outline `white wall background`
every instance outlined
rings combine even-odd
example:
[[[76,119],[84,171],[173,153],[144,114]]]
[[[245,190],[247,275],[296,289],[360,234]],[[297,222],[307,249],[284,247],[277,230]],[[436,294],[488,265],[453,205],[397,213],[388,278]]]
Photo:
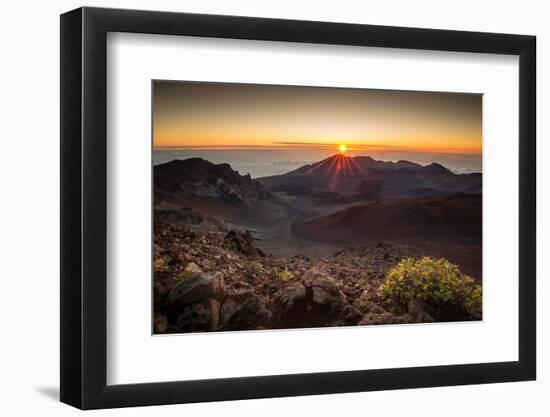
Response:
[[[0,314],[2,337],[0,345],[0,410],[3,415],[31,415],[35,413],[64,416],[78,414],[75,409],[58,403],[59,275],[59,185],[59,14],[82,5],[77,1],[64,0],[55,2],[10,2],[3,5],[0,25],[2,61],[0,66],[1,134],[0,187],[3,197],[0,207],[0,281],[1,289]],[[548,71],[550,56],[550,27],[547,23],[548,11],[543,1],[463,1],[457,2],[427,1],[315,1],[283,0],[264,2],[251,0],[127,1],[88,1],[86,5],[205,13],[228,14],[434,28],[533,34],[538,36],[539,235],[538,331],[539,365],[537,382],[291,398],[99,411],[93,415],[163,416],[187,414],[198,415],[302,415],[331,416],[346,413],[379,415],[466,416],[489,415],[510,416],[517,415],[544,416],[550,414],[550,361],[548,357],[550,342],[550,303],[543,302],[550,294],[550,268],[543,258],[550,251],[550,222],[540,214],[550,210],[550,193],[542,189],[550,178],[550,164],[541,164],[550,159],[550,146],[541,139],[549,134],[549,123],[543,119],[550,94],[550,84],[543,74]]]

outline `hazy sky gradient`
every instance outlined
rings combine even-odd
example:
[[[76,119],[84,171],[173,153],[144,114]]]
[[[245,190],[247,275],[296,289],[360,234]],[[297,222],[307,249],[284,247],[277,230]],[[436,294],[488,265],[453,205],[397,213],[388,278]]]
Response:
[[[482,96],[469,94],[433,93],[383,90],[306,87],[218,83],[177,82],[154,81],[153,90],[153,130],[155,147],[247,147],[251,146],[324,148],[345,144],[352,149],[369,151],[369,149],[384,150],[480,154],[482,139]]]

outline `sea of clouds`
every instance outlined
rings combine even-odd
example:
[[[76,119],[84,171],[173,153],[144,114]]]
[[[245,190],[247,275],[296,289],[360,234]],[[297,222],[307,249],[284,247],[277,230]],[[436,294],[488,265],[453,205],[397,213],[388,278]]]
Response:
[[[276,149],[272,148],[264,149],[253,148],[241,149],[211,149],[181,148],[179,149],[154,149],[153,154],[153,165],[159,165],[177,159],[185,159],[193,157],[200,157],[216,164],[227,163],[242,175],[249,174],[254,178],[286,173],[307,164],[317,162],[336,153],[330,149],[315,149],[293,148]],[[406,160],[424,165],[436,162],[446,167],[456,173],[482,172],[482,155],[438,153],[383,151],[357,151],[351,150],[346,152],[346,156],[361,156],[368,155],[377,160],[390,161]]]

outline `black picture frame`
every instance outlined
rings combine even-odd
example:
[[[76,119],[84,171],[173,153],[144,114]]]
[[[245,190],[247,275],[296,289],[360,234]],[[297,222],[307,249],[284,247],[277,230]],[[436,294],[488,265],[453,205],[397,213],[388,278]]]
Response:
[[[535,282],[536,214],[536,118],[536,38],[531,36],[380,26],[225,16],[94,8],[84,7],[61,15],[61,355],[61,401],[82,409],[104,408],[322,394],[532,380],[536,379],[536,286]],[[519,62],[519,361],[505,362],[283,375],[120,385],[107,386],[107,308],[106,261],[107,228],[106,51],[107,32],[122,32],[294,42],[517,55]]]

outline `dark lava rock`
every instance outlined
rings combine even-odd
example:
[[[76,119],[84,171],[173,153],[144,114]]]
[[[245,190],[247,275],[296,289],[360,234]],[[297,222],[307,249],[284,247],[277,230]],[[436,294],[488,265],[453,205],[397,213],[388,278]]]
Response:
[[[252,235],[249,231],[243,232],[232,230],[227,233],[227,234],[224,238],[223,247],[230,250],[250,256],[260,256],[264,257],[265,255],[262,250],[254,247]]]
[[[221,273],[202,275],[196,274],[182,281],[175,285],[168,295],[168,299],[171,309],[175,309],[200,301],[210,298],[221,300],[225,299],[226,295],[226,290]]]
[[[416,323],[435,322],[432,316],[426,312],[427,306],[421,301],[413,299],[409,302],[408,307],[407,320],[410,322]]]
[[[254,295],[243,302],[239,307],[234,309],[229,316],[225,318],[226,311],[222,316],[226,321],[223,326],[222,330],[251,330],[255,329],[268,328],[272,318],[272,313],[266,306],[265,302],[261,297]],[[226,307],[227,311],[234,308]]]
[[[367,313],[363,318],[358,324],[361,325],[373,325],[392,324],[407,323],[404,319],[397,317],[386,311],[382,313]]]
[[[157,334],[162,334],[167,332],[169,324],[166,316],[158,313],[155,313],[154,320],[154,333]]]
[[[176,325],[179,330],[184,331],[199,331],[214,330],[218,327],[220,304],[225,298],[227,293],[221,273],[201,275],[197,274],[176,284],[167,296],[167,315],[169,323]]]
[[[357,323],[361,318],[361,313],[350,304],[344,294],[339,288],[335,280],[326,274],[311,270],[305,273],[301,282],[293,284],[282,289],[274,295],[272,306],[274,313],[274,326],[283,328],[320,327],[358,324]]]
[[[220,304],[218,300],[212,299],[208,299],[202,302],[189,305],[184,308],[183,313],[178,316],[176,324],[177,331],[189,332],[212,331],[218,329],[220,310]]]

